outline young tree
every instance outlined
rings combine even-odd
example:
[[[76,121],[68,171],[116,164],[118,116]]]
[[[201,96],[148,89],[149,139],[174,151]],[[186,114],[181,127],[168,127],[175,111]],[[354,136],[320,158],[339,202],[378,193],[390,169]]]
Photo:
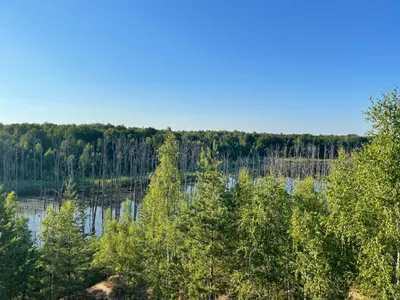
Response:
[[[329,252],[335,250],[328,247],[324,219],[328,213],[321,193],[315,192],[314,179],[309,177],[297,184],[294,193],[294,207],[291,222],[291,236],[293,241],[294,263],[294,271],[301,285],[303,291],[304,297],[316,300],[329,299],[334,299],[334,288],[333,281],[331,277],[332,272],[329,262]]]
[[[87,238],[82,229],[83,227],[84,217],[71,201],[66,201],[58,213],[50,206],[42,223],[40,238],[43,244],[40,250],[40,265],[43,270],[43,275],[42,282],[43,286],[42,293],[46,299],[58,299],[63,296],[70,296],[75,292],[81,290],[84,286],[85,280],[84,276],[88,269],[92,256],[92,248],[90,242]]]
[[[99,242],[99,248],[94,257],[93,266],[100,267],[106,270],[108,276],[113,275],[120,275],[126,284],[130,289],[134,296],[138,297],[143,295],[143,257],[139,229],[136,223],[132,218],[131,202],[127,199],[124,204],[124,213],[122,217],[119,221],[112,219],[111,210],[107,209],[105,221],[103,221],[103,234]]]
[[[185,247],[187,254],[184,264],[185,269],[188,275],[188,297],[191,299],[215,299],[227,293],[231,266],[231,261],[230,242],[229,223],[227,203],[226,183],[223,175],[218,169],[219,163],[216,158],[216,148],[202,152],[199,167],[203,172],[198,172],[197,179],[196,190],[192,202],[186,211],[184,217],[185,221],[182,225],[185,241]]]
[[[176,298],[179,293],[180,285],[180,271],[176,271],[179,265],[179,260],[177,249],[179,244],[177,230],[178,205],[181,197],[180,191],[181,185],[180,175],[177,166],[178,151],[176,138],[172,132],[168,131],[165,143],[159,148],[159,157],[160,163],[155,172],[152,176],[148,191],[144,199],[140,214],[139,224],[143,235],[145,263],[145,274],[149,287],[152,291],[154,297],[165,297]]]
[[[328,192],[328,202],[332,217],[329,225],[339,231],[344,240],[350,240],[357,250],[357,280],[353,285],[358,285],[362,294],[373,298],[386,299],[398,299],[400,295],[400,199],[400,100],[396,91],[387,94],[380,100],[372,99],[372,104],[366,113],[367,119],[372,122],[372,132],[373,140],[371,144],[367,145],[358,153],[353,154],[348,163],[343,157],[333,169]],[[337,225],[332,224],[335,216]]]
[[[271,298],[280,297],[280,293],[286,293],[290,298],[290,271],[289,267],[291,258],[291,242],[288,234],[290,226],[291,206],[291,200],[285,188],[285,181],[272,175],[260,178],[254,187],[252,192],[250,192],[250,181],[246,174],[242,174],[240,187],[242,190],[238,197],[244,197],[243,202],[239,210],[239,217],[237,230],[239,239],[240,237],[238,252],[243,262],[243,266],[236,274],[235,278],[237,282],[244,282],[245,284],[239,291],[239,299],[258,298]]]
[[[0,295],[4,296],[4,299],[25,298],[28,292],[30,280],[30,276],[33,276],[36,256],[36,249],[32,240],[30,230],[28,229],[27,218],[20,215],[18,199],[15,193],[11,192],[4,202],[4,197],[0,190]]]
[[[324,187],[324,196],[328,213],[325,218],[326,234],[333,244],[327,255],[331,256],[331,270],[334,274],[336,283],[343,282],[340,284],[343,293],[351,287],[357,287],[356,276],[357,278],[357,257],[360,246],[358,242],[358,237],[359,220],[355,216],[356,208],[360,195],[355,178],[356,162],[355,157],[349,157],[342,148],[338,157],[332,164],[330,173],[327,178],[327,183]]]
[[[78,198],[76,189],[76,185],[74,181],[73,177],[68,177],[65,183],[65,189],[63,195],[64,198],[68,200],[75,200]]]
[[[103,268],[106,272],[106,275],[109,276],[114,273],[117,266],[116,258],[117,252],[117,244],[116,239],[118,235],[118,222],[112,218],[112,214],[111,209],[107,209],[102,223],[102,235],[99,241],[99,247],[94,256],[93,264],[94,266]]]
[[[247,248],[244,241],[248,238],[247,233],[243,231],[238,231],[236,238],[236,248],[234,254],[235,262],[234,266],[235,266],[234,270],[231,275],[230,287],[231,286],[230,294],[234,295],[239,299],[244,299],[251,298],[254,293],[253,289],[252,262],[249,256],[246,257],[247,252]],[[244,208],[249,206],[254,196],[255,185],[248,170],[246,169],[241,169],[239,173],[238,180],[233,190],[233,200],[237,208],[236,216],[234,226],[238,226],[240,224],[243,211]]]

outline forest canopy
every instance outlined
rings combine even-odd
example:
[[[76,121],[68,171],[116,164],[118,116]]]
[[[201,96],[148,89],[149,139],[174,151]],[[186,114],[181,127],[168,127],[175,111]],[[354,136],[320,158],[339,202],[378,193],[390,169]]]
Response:
[[[220,152],[229,152],[232,157],[246,156],[252,153],[256,152],[260,155],[267,155],[269,150],[273,148],[278,148],[282,150],[286,148],[289,153],[294,153],[294,148],[298,145],[314,144],[323,147],[342,147],[350,150],[359,147],[364,143],[370,140],[370,138],[353,134],[345,135],[327,135],[293,134],[250,133],[238,131],[175,131],[176,138],[180,142],[184,141],[197,142],[210,146],[215,141],[218,145]],[[3,139],[9,139],[13,142],[26,146],[34,139],[40,141],[44,152],[53,146],[53,141],[57,140],[70,139],[76,142],[88,143],[97,147],[98,140],[106,137],[111,138],[122,135],[129,140],[140,142],[144,141],[157,148],[164,142],[166,130],[159,130],[152,128],[129,128],[121,125],[115,126],[110,124],[58,125],[49,123],[39,124],[30,124],[26,123],[5,125],[0,123],[0,137]]]

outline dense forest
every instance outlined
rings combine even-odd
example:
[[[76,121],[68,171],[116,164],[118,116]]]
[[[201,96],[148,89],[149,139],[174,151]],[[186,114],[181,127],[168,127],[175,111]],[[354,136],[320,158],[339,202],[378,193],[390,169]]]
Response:
[[[164,141],[167,130],[145,129],[96,124],[88,125],[58,125],[46,123],[42,125],[36,124],[24,124],[0,125],[0,179],[6,191],[14,190],[21,195],[34,195],[55,194],[61,198],[68,178],[72,178],[79,186],[82,198],[101,193],[113,196],[122,188],[130,191],[133,195],[145,189],[149,174],[153,173],[157,165],[157,150]],[[272,171],[293,178],[328,174],[330,160],[336,158],[338,149],[343,148],[349,153],[371,139],[354,135],[340,136],[327,136],[268,134],[249,133],[234,131],[209,131],[185,132],[175,132],[179,150],[178,164],[186,185],[196,171],[202,148],[209,147],[215,142],[218,146],[219,159],[222,163],[220,167],[226,175],[236,176],[241,168],[246,168],[256,177],[263,176]],[[102,180],[100,186],[94,185]]]
[[[138,222],[133,217],[131,199],[126,200],[123,214],[118,217],[107,210],[100,239],[84,232],[82,226],[85,216],[82,212],[81,190],[73,184],[76,170],[72,157],[65,166],[66,181],[61,208],[57,211],[51,206],[42,224],[39,248],[33,241],[27,226],[27,219],[19,213],[17,193],[3,191],[0,200],[0,299],[91,299],[85,289],[107,277],[115,283],[114,296],[121,299],[345,299],[398,299],[400,295],[400,98],[396,91],[374,100],[365,115],[372,125],[371,141],[360,146],[362,140],[357,137],[358,150],[350,151],[344,147],[333,156],[329,174],[320,178],[308,177],[296,181],[293,190],[288,191],[284,175],[272,170],[261,176],[255,176],[248,165],[240,169],[234,186],[228,186],[222,158],[226,152],[225,145],[215,138],[202,145],[194,173],[195,187],[190,194],[183,187],[185,170],[180,162],[182,134],[167,130],[161,133],[163,139],[150,147],[158,146],[157,162],[142,202]],[[83,149],[100,145],[82,143]],[[24,171],[30,170],[29,178],[35,174],[25,165]],[[47,145],[47,151],[58,151]]]

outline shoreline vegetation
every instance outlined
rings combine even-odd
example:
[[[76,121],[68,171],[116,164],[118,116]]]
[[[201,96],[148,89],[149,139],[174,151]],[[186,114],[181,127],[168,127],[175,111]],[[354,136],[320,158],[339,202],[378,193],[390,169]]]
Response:
[[[365,115],[372,124],[371,140],[351,149],[340,147],[321,159],[321,145],[306,147],[311,156],[275,156],[277,169],[266,168],[264,174],[256,166],[263,162],[274,162],[272,158],[249,160],[238,167],[234,187],[228,188],[227,180],[234,155],[220,150],[224,148],[215,140],[208,145],[202,145],[194,167],[185,166],[178,135],[170,130],[164,131],[161,145],[155,153],[139,161],[148,164],[148,169],[127,168],[133,163],[122,149],[132,149],[119,138],[94,145],[81,144],[82,154],[76,155],[75,143],[61,142],[62,147],[49,150],[48,176],[61,192],[63,201],[59,208],[49,207],[42,222],[39,237],[42,246],[36,247],[27,225],[27,218],[19,213],[17,193],[7,190],[0,192],[0,295],[5,299],[77,299],[78,294],[93,291],[103,286],[121,299],[293,299],[398,299],[400,295],[400,200],[400,100],[396,91],[374,100]],[[106,210],[100,238],[84,232],[83,225],[86,217],[79,206],[81,194],[87,194],[93,203],[101,202],[107,189],[113,190],[115,198],[119,201],[125,183],[132,189],[134,180],[124,172],[132,172],[140,178],[148,177],[137,222],[132,209],[132,200],[125,199],[123,213],[113,215],[110,207]],[[5,184],[11,189],[13,180],[35,176],[38,165],[22,156],[13,161],[12,150],[6,156]],[[288,192],[285,172],[277,172],[286,160],[290,162],[296,158],[301,160],[301,180],[296,181],[293,191]],[[194,193],[187,193],[184,188],[190,175],[195,177]],[[329,168],[322,168],[325,159],[329,159]],[[114,283],[106,282],[107,278],[119,278]],[[98,146],[105,151],[96,156]],[[322,186],[316,187],[316,177]],[[236,161],[244,158],[237,156]]]

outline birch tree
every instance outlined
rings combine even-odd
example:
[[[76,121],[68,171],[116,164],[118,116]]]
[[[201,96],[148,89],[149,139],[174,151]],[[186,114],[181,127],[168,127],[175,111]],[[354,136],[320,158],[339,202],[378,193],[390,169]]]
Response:
[[[328,192],[328,202],[332,217],[336,216],[336,228],[344,240],[351,241],[357,251],[357,265],[356,280],[354,284],[358,286],[362,294],[373,298],[386,299],[398,299],[400,295],[400,189],[400,100],[396,91],[383,95],[383,99],[371,99],[372,103],[366,114],[368,119],[372,124],[372,129],[370,133],[373,137],[372,143],[366,146],[358,153],[354,153],[348,163],[343,158],[334,166],[330,180],[330,186]],[[329,225],[335,228],[333,217]]]
[[[154,297],[167,297],[171,298],[176,297],[179,293],[179,272],[175,271],[179,263],[177,248],[179,244],[176,223],[177,225],[178,207],[180,199],[181,176],[178,170],[177,165],[178,151],[176,138],[172,132],[168,131],[165,143],[159,148],[159,159],[160,163],[151,179],[148,191],[143,201],[139,221],[144,240],[145,270],[146,279]]]

